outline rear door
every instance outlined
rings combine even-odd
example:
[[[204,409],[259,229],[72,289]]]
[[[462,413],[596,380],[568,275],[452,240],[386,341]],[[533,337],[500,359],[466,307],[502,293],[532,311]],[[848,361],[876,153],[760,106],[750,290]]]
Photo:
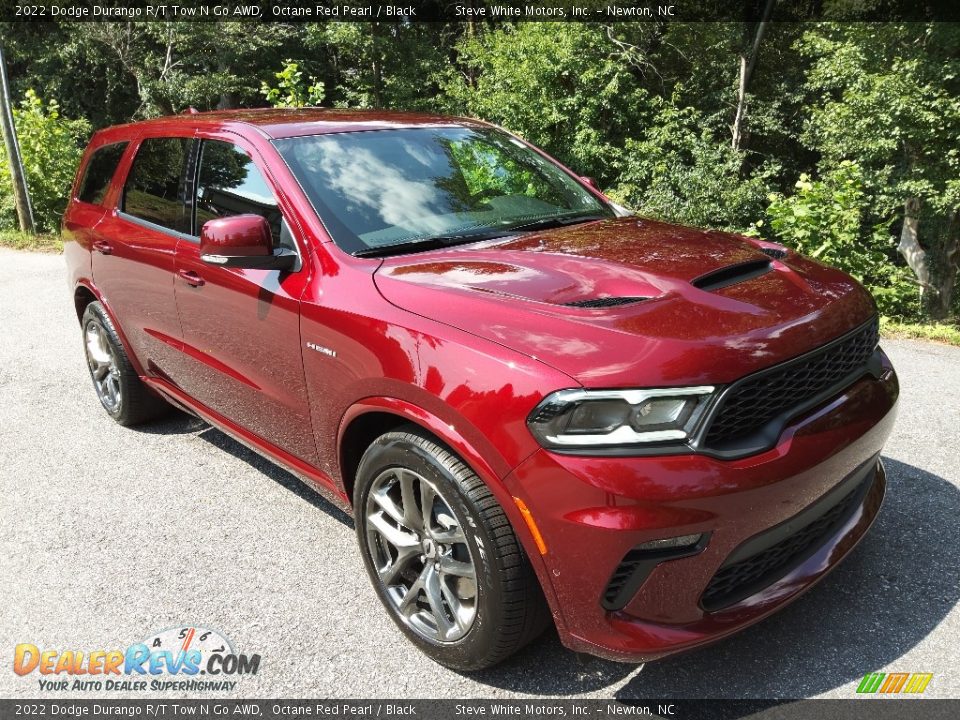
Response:
[[[316,448],[311,425],[300,343],[300,300],[309,280],[309,264],[302,261],[305,249],[296,241],[281,206],[280,198],[255,149],[237,136],[222,133],[218,139],[201,139],[196,177],[194,234],[177,245],[175,294],[183,335],[185,367],[179,382],[188,394],[255,435],[307,462],[316,463]],[[206,264],[200,259],[199,236],[203,224],[212,219],[253,212],[268,219],[276,244],[300,252],[299,269],[292,272],[230,268]]]
[[[125,141],[100,145],[92,150],[86,160],[82,174],[64,214],[63,225],[64,252],[67,257],[67,263],[76,275],[71,280],[89,280],[92,276],[92,264],[91,253],[106,240],[97,227],[104,217],[111,211],[108,207],[114,177],[130,143]]]
[[[92,268],[94,282],[120,325],[126,339],[145,372],[164,378],[177,361],[180,330],[173,290],[176,245],[190,230],[191,173],[195,142],[192,137],[145,137],[138,143],[114,208],[104,215],[95,229]]]

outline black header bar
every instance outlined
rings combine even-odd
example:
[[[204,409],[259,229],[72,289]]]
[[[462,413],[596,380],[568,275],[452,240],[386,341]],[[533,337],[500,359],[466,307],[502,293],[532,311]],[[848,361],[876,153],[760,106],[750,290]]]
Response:
[[[294,22],[458,22],[489,23],[539,21],[625,23],[645,22],[754,21],[762,18],[767,0],[402,0],[386,2],[379,0],[252,0],[248,2],[204,0],[71,0],[26,2],[21,0],[0,0],[0,21],[31,22],[203,21]],[[822,20],[884,22],[909,21],[960,21],[960,0],[777,0],[771,20],[785,22],[805,22]]]

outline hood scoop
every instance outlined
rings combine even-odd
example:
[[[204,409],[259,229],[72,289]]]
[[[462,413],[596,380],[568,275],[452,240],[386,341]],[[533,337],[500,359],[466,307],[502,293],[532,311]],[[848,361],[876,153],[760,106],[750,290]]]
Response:
[[[570,307],[585,308],[589,309],[613,307],[638,303],[651,298],[644,296],[615,296],[613,297],[602,297],[571,301],[562,304]]]
[[[719,269],[700,276],[691,281],[691,284],[699,289],[709,292],[715,291],[725,287],[752,279],[764,274],[772,268],[769,260],[756,260],[740,263]]]
[[[787,250],[782,248],[770,247],[763,247],[759,250],[769,257],[773,259],[784,259],[787,255]]]

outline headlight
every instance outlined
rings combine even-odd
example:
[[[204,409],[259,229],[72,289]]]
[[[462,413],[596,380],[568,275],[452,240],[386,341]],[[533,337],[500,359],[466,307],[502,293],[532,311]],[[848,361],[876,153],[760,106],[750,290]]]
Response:
[[[665,389],[596,390],[575,389],[558,391],[546,397],[528,417],[528,427],[543,447],[563,449],[584,447],[620,446],[686,440],[701,417],[714,386],[698,386],[692,387]]]

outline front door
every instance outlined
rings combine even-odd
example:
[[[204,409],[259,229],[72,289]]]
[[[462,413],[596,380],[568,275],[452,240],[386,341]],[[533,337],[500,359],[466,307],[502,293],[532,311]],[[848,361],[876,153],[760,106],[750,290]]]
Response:
[[[299,321],[300,300],[309,279],[309,263],[292,272],[230,268],[207,264],[200,259],[199,235],[203,224],[212,219],[251,212],[266,217],[273,231],[275,243],[299,251],[278,204],[275,193],[249,152],[239,145],[218,140],[201,141],[196,179],[194,237],[180,241],[176,253],[175,296],[183,334],[184,364],[177,381],[189,395],[255,435],[309,463],[316,464],[316,447],[312,430],[301,352]]]

